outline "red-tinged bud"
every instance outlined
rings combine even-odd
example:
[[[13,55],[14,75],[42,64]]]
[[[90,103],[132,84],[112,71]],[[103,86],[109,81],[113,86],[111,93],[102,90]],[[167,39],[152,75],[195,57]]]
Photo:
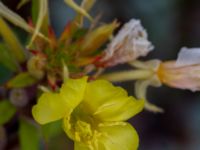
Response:
[[[30,27],[34,27],[34,26],[33,22],[31,18],[28,18],[28,24]]]
[[[48,32],[49,32],[49,36],[51,48],[55,48],[56,46],[57,41],[55,33],[52,27],[47,28],[49,29]]]
[[[50,75],[47,76],[48,80],[48,83],[49,85],[53,91],[56,91],[57,87],[56,78],[54,76]]]

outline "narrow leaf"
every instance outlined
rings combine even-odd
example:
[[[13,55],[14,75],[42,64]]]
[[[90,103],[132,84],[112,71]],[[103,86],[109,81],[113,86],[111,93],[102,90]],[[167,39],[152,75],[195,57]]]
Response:
[[[74,10],[86,17],[91,21],[93,20],[91,16],[88,14],[86,10],[77,5],[74,1],[75,0],[64,0],[66,4],[73,8]]]
[[[20,119],[20,123],[19,134],[21,150],[39,150],[40,142],[40,135],[39,131],[33,123],[29,121],[24,119]]]
[[[2,18],[0,18],[0,33],[2,36],[4,40],[8,46],[10,48],[11,52],[17,60],[21,63],[25,61],[25,55],[24,50],[21,44],[18,39],[15,35],[10,28]]]
[[[10,70],[13,71],[17,71],[18,69],[17,63],[16,63],[15,59],[14,59],[12,54],[9,50],[7,46],[1,43],[0,44],[0,55],[1,53],[0,58],[0,63]]]
[[[8,122],[14,115],[16,111],[16,108],[7,100],[3,100],[1,101],[0,102],[0,125],[2,125]]]
[[[32,3],[32,9],[31,7],[32,16],[32,20],[34,24],[36,24],[39,12],[39,0],[34,0],[30,3]]]
[[[39,3],[39,12],[37,21],[36,26],[36,27],[33,34],[29,44],[28,47],[30,47],[33,42],[38,34],[39,34],[40,30],[41,27],[45,18],[45,17],[48,13],[48,1],[46,0],[40,0]]]
[[[95,2],[95,0],[83,0],[81,4],[81,8],[87,12],[91,9]],[[75,23],[76,21],[78,25],[79,23],[79,26],[82,26],[83,25],[83,21],[84,15],[80,13],[78,13],[75,19]]]
[[[29,2],[31,1],[29,0],[21,0],[17,6],[17,9],[19,9],[23,6]]]
[[[23,29],[27,31],[28,32],[32,32],[33,30],[27,23],[24,19],[14,12],[12,11],[6,6],[1,2],[0,3],[0,16],[1,16],[8,20],[17,26],[18,26]]]
[[[89,11],[92,7],[94,4],[96,0],[83,0],[81,6],[84,10]]]
[[[15,25],[21,28],[30,33],[33,33],[34,31],[34,29],[30,26],[28,24],[23,18],[11,10],[0,1],[0,16],[6,19]],[[48,37],[47,39],[43,34],[39,33],[38,32],[38,36],[39,36],[47,41],[48,41]]]
[[[82,54],[90,54],[99,48],[107,41],[108,41],[109,37],[112,35],[114,30],[118,27],[118,23],[114,21],[113,23],[109,24],[103,25],[99,27],[93,31],[91,32],[86,36],[82,45],[82,49],[80,50],[84,53]]]
[[[21,88],[25,87],[30,86],[37,82],[37,79],[31,76],[28,72],[23,72],[25,73],[21,73],[16,76],[9,81],[8,80],[7,87],[12,88]]]

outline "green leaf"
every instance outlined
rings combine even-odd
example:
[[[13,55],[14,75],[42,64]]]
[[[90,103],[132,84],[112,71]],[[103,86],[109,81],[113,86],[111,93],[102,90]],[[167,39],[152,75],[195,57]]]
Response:
[[[16,76],[10,80],[7,84],[8,87],[11,88],[21,88],[25,87],[30,86],[37,82],[38,80],[30,75],[28,72],[25,72],[21,73]]]
[[[1,43],[0,44],[0,54],[1,52],[0,59],[0,63],[6,67],[7,68],[11,70],[12,71],[17,71],[18,69],[16,62],[15,62],[13,57],[12,54],[11,52],[10,54],[8,47],[5,45]]]
[[[45,138],[46,140],[47,138],[47,140],[55,137],[62,133],[63,129],[62,128],[62,120],[60,120],[50,123],[47,124],[42,126],[42,132]]]
[[[6,19],[15,25],[23,29],[28,32],[31,32],[32,34],[33,30],[22,17],[17,14],[11,10],[0,1],[0,16]]]
[[[40,8],[39,9],[41,1],[42,0],[33,0],[32,3],[32,20],[34,24],[36,24],[39,16]],[[46,9],[46,13],[43,20],[42,25],[40,30],[42,34],[45,34],[43,35],[48,36],[49,28],[49,19],[48,4],[48,0],[47,2]]]
[[[32,13],[32,20],[34,24],[37,22],[38,15],[39,9],[39,0],[33,0],[31,1],[32,3],[32,11],[31,9]]]
[[[16,108],[7,100],[3,100],[1,101],[0,102],[0,125],[2,125],[8,122],[14,115],[16,111]]]
[[[77,12],[86,17],[91,21],[93,20],[91,16],[89,15],[85,9],[75,3],[74,0],[64,0],[65,3],[72,8]]]
[[[25,55],[24,50],[21,44],[18,39],[7,24],[1,17],[0,19],[0,33],[3,38],[5,42],[8,46],[10,49],[10,51],[13,55],[20,63],[25,61]]]
[[[20,119],[19,135],[20,141],[21,150],[39,150],[40,142],[40,133],[36,126],[31,122],[27,120],[23,119]]]
[[[37,20],[35,27],[35,29],[32,36],[30,41],[28,45],[28,47],[30,47],[37,36],[40,32],[40,30],[46,17],[48,14],[48,1],[46,0],[40,0],[39,3],[39,10]]]
[[[33,33],[34,32],[35,34],[35,30],[20,16],[16,13],[11,10],[0,1],[0,17],[2,17],[9,21],[15,25],[21,28],[30,33]],[[38,36],[42,38],[47,41],[49,41],[47,37],[46,38],[43,34],[39,33],[38,32]]]

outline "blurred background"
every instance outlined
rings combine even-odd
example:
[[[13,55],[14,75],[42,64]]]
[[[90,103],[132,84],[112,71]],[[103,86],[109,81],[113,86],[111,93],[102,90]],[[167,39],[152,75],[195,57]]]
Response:
[[[164,60],[176,59],[178,52],[182,46],[193,47],[200,47],[200,0],[98,0],[91,12],[92,16],[102,14],[101,22],[110,22],[116,19],[122,24],[128,21],[132,18],[140,19],[143,25],[147,30],[149,36],[149,40],[154,44],[155,50],[150,53],[145,59],[151,59],[156,58]],[[148,99],[165,110],[165,113],[161,114],[155,114],[150,112],[144,111],[135,117],[130,121],[136,129],[140,137],[140,145],[139,150],[200,150],[200,94],[182,90],[173,89],[164,86],[161,88],[150,88],[148,92]],[[62,0],[49,0],[50,4],[50,10],[51,22],[58,36],[61,33],[67,23],[74,15],[73,10],[66,6]],[[15,9],[19,0],[3,0],[4,3],[10,8],[17,12],[26,19],[30,16],[30,4],[28,4],[19,10]],[[128,82],[119,84],[128,90],[129,94],[133,94],[134,90],[134,86],[133,82]],[[11,74],[2,66],[0,66],[0,76],[1,80],[6,80]],[[65,143],[65,138],[61,138],[60,142]],[[65,149],[61,144],[60,150]],[[122,68],[127,68],[127,66],[119,66]]]

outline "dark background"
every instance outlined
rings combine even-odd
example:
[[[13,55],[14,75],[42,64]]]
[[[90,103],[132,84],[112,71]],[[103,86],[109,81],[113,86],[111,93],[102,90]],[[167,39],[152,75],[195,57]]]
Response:
[[[92,16],[102,13],[102,22],[109,22],[118,19],[122,24],[133,18],[141,19],[142,24],[147,30],[149,37],[155,47],[154,51],[150,53],[146,59],[151,59],[156,58],[164,60],[176,59],[178,52],[182,46],[193,47],[200,47],[200,0],[98,0],[92,12]],[[165,109],[165,114],[156,114],[145,111],[141,113],[132,119],[131,122],[138,132],[140,137],[140,145],[139,150],[200,150],[200,96],[198,92],[194,93],[187,90],[183,91],[164,86],[161,88],[150,88],[148,92],[148,99],[152,102]],[[65,25],[73,16],[73,11],[64,4],[63,0],[50,0],[50,12],[52,25],[56,31],[57,36],[61,33]],[[29,4],[19,10],[16,10],[16,5],[19,0],[4,0],[3,2],[8,6],[17,12],[26,19],[27,19],[29,15],[30,6]],[[128,90],[130,94],[133,94],[133,82],[131,82],[120,84]],[[5,69],[5,68],[0,67],[0,77],[4,74],[8,74]]]

